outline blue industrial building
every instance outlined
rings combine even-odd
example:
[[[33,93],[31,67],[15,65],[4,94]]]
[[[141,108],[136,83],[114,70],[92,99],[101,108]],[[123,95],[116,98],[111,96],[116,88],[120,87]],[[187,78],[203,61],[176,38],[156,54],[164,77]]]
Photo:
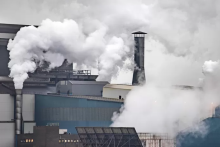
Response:
[[[55,125],[59,125],[60,129],[67,129],[68,133],[76,134],[75,127],[85,126],[90,127],[107,127],[112,123],[111,118],[113,115],[113,113],[118,111],[123,103],[122,100],[116,99],[110,99],[104,98],[79,96],[55,95],[35,95],[35,117],[36,125],[38,126]]]
[[[176,138],[176,143],[177,143],[176,147],[218,147],[220,144],[220,118],[215,117],[211,117],[204,120],[196,126],[192,126],[194,127],[189,131],[179,133]],[[197,130],[194,129],[197,128]]]

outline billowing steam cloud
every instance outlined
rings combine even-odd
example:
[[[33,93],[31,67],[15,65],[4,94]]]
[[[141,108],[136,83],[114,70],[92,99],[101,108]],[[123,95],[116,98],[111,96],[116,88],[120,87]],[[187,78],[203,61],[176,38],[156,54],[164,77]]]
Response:
[[[31,14],[28,20],[32,20],[32,23],[38,23],[46,17],[53,18],[53,20],[61,20],[65,18],[76,20],[76,22],[68,20],[63,24],[74,24],[72,29],[67,29],[57,22],[45,21],[39,29],[31,27],[22,29],[18,34],[13,42],[9,44],[11,60],[9,66],[12,70],[11,75],[18,84],[16,87],[21,87],[20,83],[28,76],[25,73],[34,71],[37,67],[36,62],[40,65],[42,60],[48,60],[52,63],[51,68],[61,64],[52,60],[49,56],[57,56],[62,60],[66,58],[71,61],[81,64],[86,64],[94,67],[94,58],[100,58],[100,73],[105,74],[111,74],[115,72],[111,69],[112,65],[121,65],[125,55],[129,48],[125,47],[131,45],[131,41],[129,37],[131,32],[139,30],[148,32],[146,40],[146,59],[145,63],[146,77],[147,84],[142,87],[138,87],[131,91],[126,100],[121,113],[114,115],[114,121],[113,126],[129,126],[136,127],[138,131],[145,132],[165,132],[174,134],[180,129],[182,129],[196,122],[201,118],[208,116],[211,107],[219,104],[219,82],[217,63],[213,63],[208,60],[216,61],[220,60],[220,44],[219,40],[220,36],[220,1],[216,0],[156,0],[104,0],[87,0],[73,1],[47,0],[31,1],[27,4],[21,6],[21,10],[25,10],[25,7],[34,9]],[[199,78],[203,78],[203,92],[199,89],[193,90],[183,90],[173,87],[173,85],[186,85],[195,86]],[[18,15],[19,21],[23,19],[23,21],[28,23],[24,16],[28,13],[24,11],[17,12],[17,9],[10,8],[5,15]],[[123,77],[126,83],[130,83],[132,75],[128,75],[124,73],[118,76]],[[29,51],[20,52],[20,44]],[[37,38],[25,30],[37,33]],[[123,45],[125,52],[119,50]],[[204,64],[203,71],[205,79],[202,74],[202,64]],[[59,27],[59,29],[54,28],[56,23]],[[34,44],[25,41],[30,39]],[[44,27],[45,23],[49,23],[48,27]],[[66,36],[61,32],[67,32]],[[110,55],[111,50],[115,52]],[[74,27],[79,28],[78,32]],[[20,57],[15,57],[18,55],[23,55]],[[24,39],[23,36],[29,36]]]
[[[205,82],[203,86],[203,91],[199,88],[194,87],[194,89],[182,89],[180,86],[179,88],[171,85],[161,86],[161,83],[156,81],[152,81],[141,87],[137,87],[132,90],[128,95],[126,99],[125,103],[120,113],[115,113],[112,119],[115,122],[111,125],[116,127],[121,126],[134,127],[140,132],[169,133],[173,136],[177,134],[178,131],[183,130],[189,127],[205,118],[210,117],[212,113],[215,106],[220,104],[219,96],[219,92],[220,86],[217,86],[215,82],[220,79],[219,74],[216,78],[217,67],[220,68],[217,62],[208,61],[204,63],[203,70],[205,72],[210,72],[205,78]],[[207,131],[204,130],[205,134]]]
[[[105,25],[101,25],[100,27],[89,34],[85,35],[82,28],[73,20],[65,20],[62,22],[54,22],[48,19],[43,21],[39,28],[32,26],[22,28],[17,34],[14,40],[10,40],[8,45],[8,49],[10,52],[10,58],[9,67],[11,70],[10,77],[12,77],[14,81],[16,89],[20,89],[23,87],[23,83],[28,77],[28,72],[34,72],[36,68],[42,65],[44,61],[50,62],[48,70],[57,67],[61,66],[64,60],[67,59],[71,63],[77,63],[79,66],[84,64],[90,67],[96,67],[96,61],[98,57],[100,60],[100,75],[99,79],[110,80],[111,76],[117,71],[117,67],[118,63],[122,62],[125,58],[126,53],[129,52],[129,48],[125,44],[122,38],[114,36],[111,38],[106,38],[106,34],[108,29]]]

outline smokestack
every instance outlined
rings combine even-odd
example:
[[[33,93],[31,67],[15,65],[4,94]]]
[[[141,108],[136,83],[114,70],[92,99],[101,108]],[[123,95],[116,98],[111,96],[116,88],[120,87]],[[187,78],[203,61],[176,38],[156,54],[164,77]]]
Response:
[[[16,124],[15,128],[16,130],[16,134],[21,134],[21,125],[22,123],[21,121],[22,117],[21,119],[22,115],[21,117],[22,109],[22,90],[20,89],[16,89],[16,120],[15,124]]]
[[[135,66],[133,74],[132,85],[136,85],[142,83],[146,82],[145,81],[145,77],[144,62],[144,48],[145,34],[148,34],[140,31],[139,31],[137,32],[131,33],[134,34],[135,47],[134,56],[134,60]]]

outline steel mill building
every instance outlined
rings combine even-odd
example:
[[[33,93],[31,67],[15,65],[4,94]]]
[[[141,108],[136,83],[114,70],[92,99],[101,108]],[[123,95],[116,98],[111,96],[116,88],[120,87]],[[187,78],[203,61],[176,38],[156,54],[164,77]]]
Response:
[[[55,126],[59,128],[59,134],[77,134],[75,127],[109,127],[112,122],[111,118],[112,118],[114,112],[118,112],[121,107],[126,96],[133,86],[125,85],[118,85],[110,84],[105,81],[96,81],[97,75],[92,75],[90,70],[73,70],[73,65],[69,63],[65,60],[62,66],[54,69],[49,72],[45,72],[44,69],[49,64],[45,62],[44,67],[39,68],[33,73],[29,74],[29,78],[24,82],[24,86],[22,90],[15,90],[13,80],[8,77],[10,71],[8,67],[9,57],[9,51],[7,50],[7,46],[9,39],[13,39],[20,28],[25,27],[25,25],[4,24],[0,24],[0,147],[4,147],[27,146],[26,138],[28,143],[36,141],[29,137],[34,133],[34,126],[39,127],[48,127]],[[134,33],[138,49],[135,53],[135,59],[138,68],[134,70],[133,84],[138,84],[138,77],[144,70],[144,56],[139,55],[144,53],[144,35],[147,33],[139,32]]]
[[[52,147],[72,146],[81,147],[104,146],[119,147],[124,146],[143,147],[160,147],[164,146],[169,147],[196,147],[200,140],[199,147],[207,146],[211,141],[215,147],[220,144],[216,139],[219,134],[220,108],[217,107],[215,117],[204,120],[209,126],[208,137],[195,139],[193,134],[185,134],[182,132],[177,135],[176,143],[174,139],[170,138],[167,134],[141,133],[137,134],[134,128],[113,128],[109,127],[112,122],[112,117],[114,113],[119,111],[127,95],[136,85],[140,84],[140,81],[145,81],[144,64],[144,48],[145,32],[133,32],[135,44],[134,59],[136,66],[133,73],[132,85],[121,85],[111,84],[106,81],[96,81],[97,75],[93,75],[90,70],[73,70],[73,64],[69,63],[65,60],[62,66],[54,69],[49,72],[44,72],[49,63],[45,62],[44,67],[39,68],[33,73],[29,74],[29,78],[25,81],[23,89],[19,90],[15,90],[13,80],[8,77],[10,71],[8,67],[9,57],[9,52],[7,49],[8,40],[14,38],[16,34],[25,25],[4,24],[0,24],[0,147]],[[186,86],[176,86],[182,89],[191,89],[194,87]]]

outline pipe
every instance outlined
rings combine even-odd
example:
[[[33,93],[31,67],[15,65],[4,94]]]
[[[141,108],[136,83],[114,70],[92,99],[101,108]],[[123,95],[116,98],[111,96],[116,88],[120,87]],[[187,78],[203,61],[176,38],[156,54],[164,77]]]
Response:
[[[15,127],[16,131],[15,129],[16,134],[21,134],[21,122],[22,124],[21,120],[22,106],[22,90],[20,89],[16,89],[16,120],[15,124],[16,126]]]

